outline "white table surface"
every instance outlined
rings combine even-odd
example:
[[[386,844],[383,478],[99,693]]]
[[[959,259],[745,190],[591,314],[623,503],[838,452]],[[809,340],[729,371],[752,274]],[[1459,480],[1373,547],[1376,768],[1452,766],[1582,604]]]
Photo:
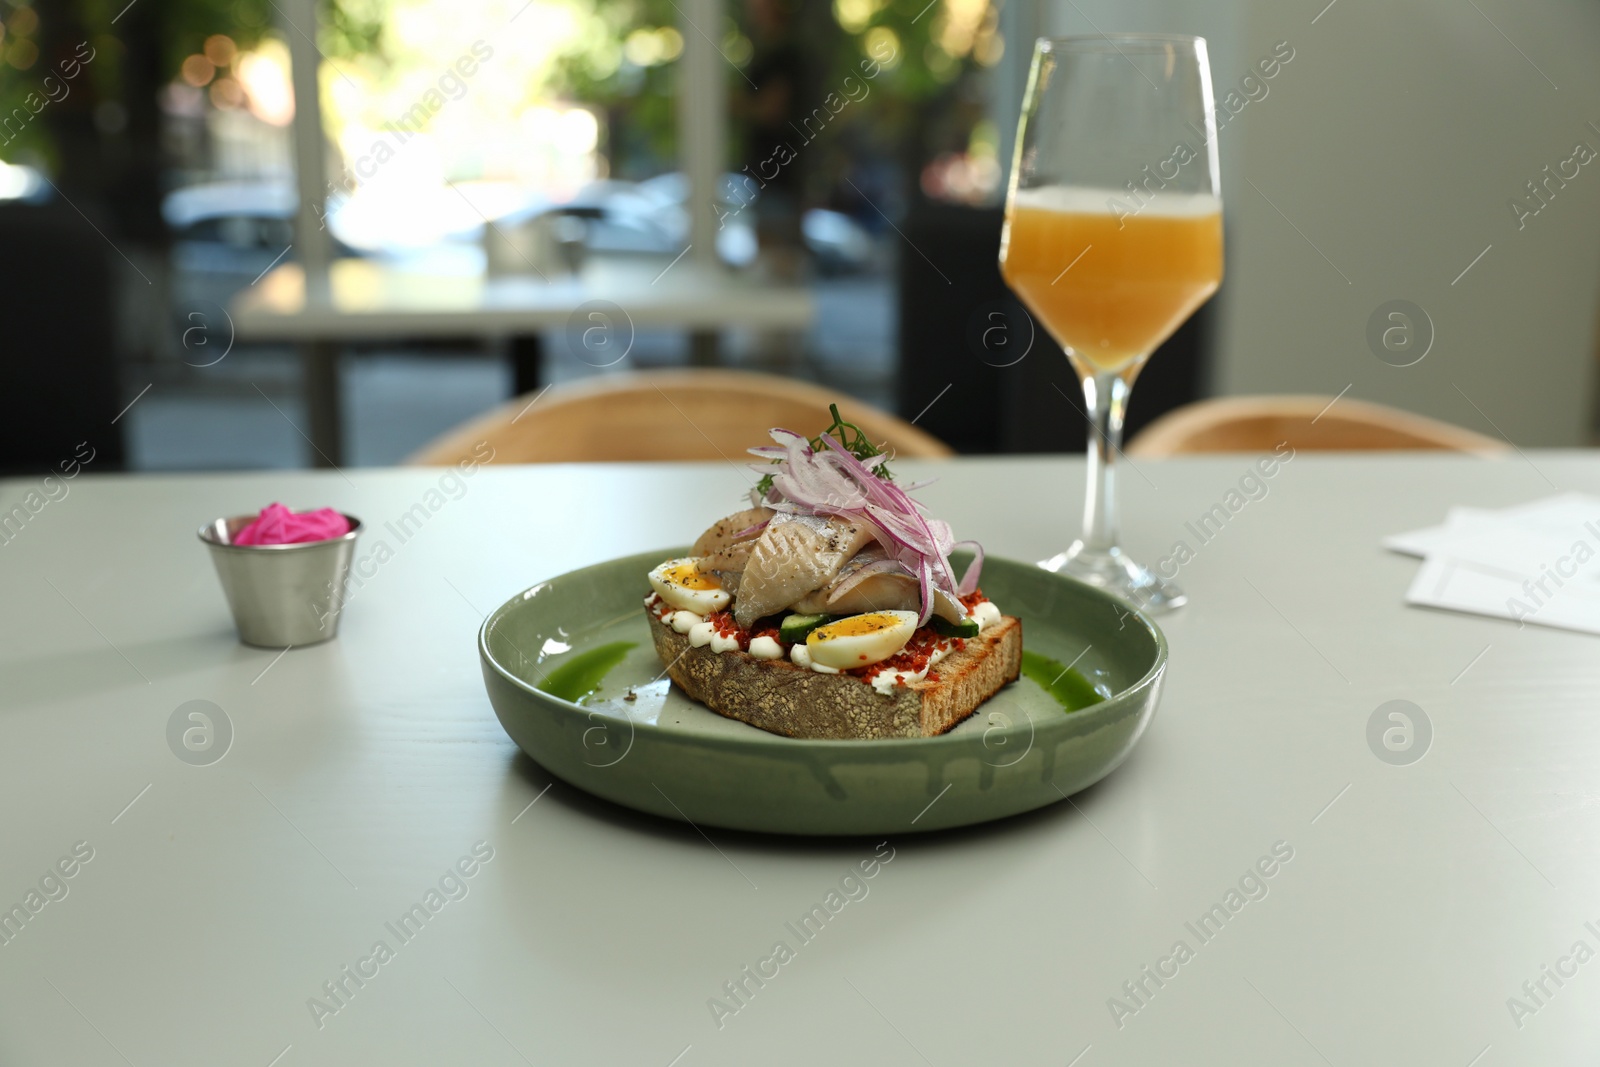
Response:
[[[340,259],[331,266],[329,294],[308,301],[304,273],[298,263],[279,266],[237,296],[228,309],[239,341],[308,341],[381,340],[435,335],[497,337],[565,327],[575,311],[592,301],[605,300],[621,308],[635,329],[721,330],[730,328],[803,329],[811,322],[815,306],[806,287],[763,285],[744,275],[702,269],[687,258],[680,262],[595,257],[578,277],[560,276],[545,280],[532,274],[489,277],[481,270],[433,269],[362,259]]]
[[[397,470],[189,477],[79,477],[0,550],[0,904],[10,907],[80,840],[95,854],[0,952],[0,1064],[274,1064],[1002,1064],[1580,1064],[1600,1056],[1600,961],[1588,961],[1518,1028],[1506,1003],[1600,924],[1600,646],[1593,637],[1401,606],[1416,562],[1378,549],[1379,536],[1439,521],[1449,504],[1510,505],[1566,488],[1600,492],[1600,458],[1538,451],[1523,459],[1297,457],[1181,573],[1193,604],[1163,623],[1172,645],[1168,685],[1153,727],[1123,768],[1076,799],[1012,821],[933,836],[888,835],[894,859],[719,1030],[707,1002],[758,960],[879,841],[799,841],[692,829],[591,801],[517,754],[485,700],[473,639],[482,614],[538,578],[690,536],[734,504],[743,480],[729,465],[484,470],[402,547],[382,528],[439,483],[439,471]],[[358,515],[397,552],[351,599],[337,641],[283,655],[239,646],[196,526],[277,499],[298,507],[332,504]],[[1078,516],[1081,462],[996,459],[948,464],[923,499],[996,554],[1032,559],[1058,549]],[[1247,470],[1244,457],[1143,464],[1123,477],[1128,543],[1149,558],[1162,553]],[[391,934],[386,928],[481,840],[494,859],[319,1030],[306,1001]],[[1365,742],[1368,716],[1389,699],[1415,701],[1433,720],[1432,750],[1411,767],[1380,763]],[[220,704],[236,729],[228,755],[209,767],[180,763],[164,739],[169,715],[194,698]],[[1204,946],[1186,929],[1279,840],[1294,857]],[[1195,953],[1119,1030],[1106,1002],[1182,938]],[[7,510],[34,482],[0,484]]]

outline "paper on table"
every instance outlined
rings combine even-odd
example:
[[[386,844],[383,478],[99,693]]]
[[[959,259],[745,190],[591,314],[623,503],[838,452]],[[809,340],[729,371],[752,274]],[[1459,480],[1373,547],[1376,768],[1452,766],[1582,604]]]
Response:
[[[1600,499],[1574,492],[1496,511],[1466,508],[1452,509],[1444,525],[1385,538],[1384,545],[1398,551],[1426,557],[1407,594],[1406,602],[1600,634]]]
[[[1467,507],[1450,508],[1445,524],[1389,536],[1381,540],[1382,546],[1403,554],[1425,556],[1446,546],[1451,539],[1465,533],[1487,527],[1501,527],[1508,525],[1559,535],[1571,532],[1581,536],[1583,524],[1593,521],[1600,526],[1600,498],[1576,492],[1571,492],[1503,509],[1486,509]]]
[[[1552,595],[1543,597],[1536,588],[1531,595],[1524,583],[1531,580],[1473,562],[1435,556],[1425,559],[1406,597],[1409,604],[1441,608],[1600,635],[1600,583],[1569,581],[1558,589],[1551,580],[1545,583]]]
[[[1381,539],[1382,546],[1398,553],[1425,558],[1436,546],[1461,533],[1473,525],[1482,517],[1493,516],[1494,512],[1470,508],[1451,508],[1444,524],[1389,536]]]

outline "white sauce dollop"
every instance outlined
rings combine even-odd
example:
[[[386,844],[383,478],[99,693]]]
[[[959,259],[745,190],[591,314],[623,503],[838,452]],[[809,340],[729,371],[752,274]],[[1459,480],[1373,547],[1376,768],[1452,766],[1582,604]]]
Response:
[[[765,660],[772,660],[782,658],[783,652],[781,643],[776,639],[766,635],[762,635],[751,639],[748,651],[755,658]]]
[[[880,694],[888,697],[896,685],[907,682],[922,680],[928,673],[926,668],[916,672],[900,671],[882,671],[873,676],[869,684]]]
[[[903,671],[881,671],[871,678],[870,683],[875,690],[882,695],[889,696],[893,688],[899,684],[923,680],[933,666],[950,655],[954,649],[953,643],[942,641],[930,651],[927,667],[915,672]]]
[[[836,669],[812,662],[808,647],[803,643],[796,643],[791,646],[790,657],[791,661],[799,666],[808,668],[819,673],[830,674],[841,673]]]

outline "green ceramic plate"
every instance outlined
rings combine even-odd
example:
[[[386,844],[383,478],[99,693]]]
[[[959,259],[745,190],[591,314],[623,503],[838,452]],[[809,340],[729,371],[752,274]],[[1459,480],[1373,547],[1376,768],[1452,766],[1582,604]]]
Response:
[[[789,739],[722,717],[683,696],[666,678],[653,649],[642,604],[649,590],[645,575],[657,562],[686,554],[680,546],[591,566],[533,586],[498,608],[483,622],[478,644],[489,697],[503,728],[527,754],[557,776],[593,794],[642,811],[703,825],[790,834],[872,834],[934,830],[992,820],[1052,804],[1106,776],[1126,758],[1154,714],[1167,655],[1165,640],[1152,621],[1096,589],[1030,565],[990,557],[983,568],[982,588],[1004,613],[1022,618],[1025,649],[1071,664],[1112,697],[1070,714],[1041,686],[1023,676],[947,734],[936,738],[859,741]],[[586,651],[631,642],[581,705],[538,688]]]

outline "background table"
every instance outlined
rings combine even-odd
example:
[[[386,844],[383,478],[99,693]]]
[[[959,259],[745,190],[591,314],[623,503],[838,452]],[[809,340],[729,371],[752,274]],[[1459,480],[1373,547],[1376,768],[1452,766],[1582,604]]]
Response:
[[[1524,459],[1295,457],[1180,572],[1193,604],[1163,623],[1172,647],[1167,693],[1150,732],[1120,771],[1068,802],[1007,822],[930,836],[902,833],[866,840],[791,840],[696,829],[619,810],[552,780],[511,745],[484,697],[473,640],[482,614],[535,580],[590,562],[688,538],[738,500],[744,476],[731,465],[483,470],[402,543],[387,526],[442,483],[431,470],[77,479],[0,549],[0,904],[8,908],[81,840],[95,855],[0,951],[0,1061],[8,1064],[679,1064],[1401,1064],[1490,1065],[1594,1062],[1599,1050],[1600,960],[1585,961],[1518,1029],[1506,1004],[1600,925],[1600,643],[1586,636],[1401,606],[1416,563],[1378,549],[1379,536],[1439,521],[1449,504],[1507,505],[1568,488],[1600,493],[1600,459],[1536,451]],[[333,503],[367,520],[362,555],[384,540],[395,553],[352,594],[338,641],[281,655],[239,646],[195,527],[276,499],[300,507]],[[949,463],[923,495],[933,510],[1001,555],[1034,559],[1058,548],[1078,514],[1082,463],[1053,459]],[[1249,470],[1246,456],[1124,467],[1128,542],[1147,559],[1162,555]],[[480,840],[494,855],[436,916],[319,1028],[306,1002],[364,956]],[[1432,750],[1410,767],[1381,763],[1365,740],[1371,712],[1390,699],[1413,700],[1433,721]],[[175,758],[164,733],[175,708],[197,698],[224,708],[236,734],[222,761],[194,767]],[[1278,841],[1294,855],[1208,944],[1188,931]],[[787,930],[886,840],[894,859],[806,945]],[[719,1029],[707,1005],[782,940],[797,953]],[[1119,1028],[1106,1004],[1183,939],[1195,954]],[[5,509],[29,486],[0,486]]]
[[[508,342],[518,394],[542,385],[542,331],[563,329],[580,336],[596,322],[604,325],[606,341],[620,360],[639,329],[682,330],[690,335],[692,362],[714,364],[719,333],[729,329],[799,331],[810,325],[814,308],[810,292],[802,286],[763,285],[751,277],[684,261],[618,256],[592,256],[578,276],[486,275],[476,258],[444,256],[445,267],[401,265],[366,259],[341,259],[332,264],[327,293],[307,293],[305,274],[297,263],[278,267],[236,297],[229,310],[236,338],[242,342],[293,342],[303,365],[311,449],[307,460],[317,467],[334,467],[343,462],[339,345],[383,341],[457,341]]]

